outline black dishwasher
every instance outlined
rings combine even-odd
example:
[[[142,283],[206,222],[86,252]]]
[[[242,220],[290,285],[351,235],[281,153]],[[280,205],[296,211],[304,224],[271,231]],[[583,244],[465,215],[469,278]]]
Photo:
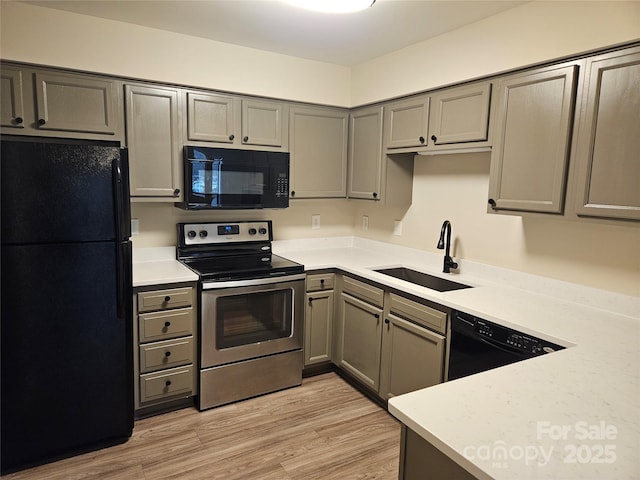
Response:
[[[463,312],[453,311],[452,316],[449,361],[448,380],[452,380],[545,354],[564,349],[565,347],[534,337]]]

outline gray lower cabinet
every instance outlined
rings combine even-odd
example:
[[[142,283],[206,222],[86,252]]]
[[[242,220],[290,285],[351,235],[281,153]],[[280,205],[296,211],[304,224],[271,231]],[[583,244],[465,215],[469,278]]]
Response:
[[[448,313],[444,307],[442,311],[396,293],[390,292],[348,276],[341,275],[341,290],[335,325],[335,350],[334,363],[357,379],[362,384],[372,390],[385,401],[392,397],[437,384],[443,382]]]
[[[585,216],[640,220],[640,46],[587,59],[585,85],[579,120],[575,158],[577,171],[576,194],[576,211],[578,215]]]
[[[288,128],[287,107],[284,102],[250,99],[229,95],[224,95],[199,91],[184,91],[186,110],[186,139],[190,142],[203,142],[219,144],[220,147],[252,146],[257,147],[272,147],[278,150],[286,150],[288,145]]]
[[[406,426],[402,424],[401,433],[399,472],[399,480],[474,480],[477,478],[463,468],[430,443]]]
[[[305,320],[304,366],[330,362],[332,357],[334,303],[334,290],[335,276],[332,272],[325,274],[315,274],[307,276],[307,286]]]
[[[391,293],[385,300],[385,307],[389,306],[385,315],[382,339],[382,353],[379,395],[386,400],[392,397],[441,383],[443,379],[444,367],[445,338],[447,314],[432,308]]]
[[[134,376],[135,407],[137,416],[165,409],[196,394],[196,366],[195,359],[197,332],[196,327],[195,284],[172,286],[153,286],[140,289],[134,293]]]
[[[489,197],[489,211],[521,211],[563,214],[566,181],[569,162],[571,132],[578,71],[578,64],[572,63],[531,71],[502,78],[497,83],[497,112],[492,122],[494,130],[490,172]]]
[[[123,110],[121,88],[121,82],[114,79],[84,74],[62,72],[53,70],[32,69],[3,64],[1,73],[2,91],[1,125],[3,134],[12,134],[123,141]]]
[[[333,197],[344,198],[346,194],[346,183],[348,140],[348,111],[336,108],[304,107],[293,106],[289,108],[290,177],[290,198],[328,198]]]
[[[182,148],[180,130],[181,123],[179,90],[174,88],[150,86],[142,84],[126,84],[125,88],[126,134],[129,155],[131,196],[135,199],[149,201],[165,201],[176,202],[182,198]]]

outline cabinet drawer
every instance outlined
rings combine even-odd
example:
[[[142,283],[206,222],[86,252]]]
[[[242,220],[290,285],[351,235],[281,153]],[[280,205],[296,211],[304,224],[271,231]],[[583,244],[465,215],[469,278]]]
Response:
[[[308,275],[306,281],[306,287],[308,292],[323,290],[330,290],[334,288],[335,279],[335,275],[331,273],[326,274],[320,274]]]
[[[144,373],[155,370],[189,364],[193,362],[193,336],[183,338],[148,344],[140,346],[140,371]]]
[[[165,398],[180,394],[187,394],[193,392],[193,368],[191,365],[185,367],[166,370],[156,373],[152,373],[140,376],[140,399],[141,403],[157,400],[161,400]]]
[[[382,307],[383,303],[383,290],[381,289],[345,276],[343,279],[343,291],[353,296],[369,302],[377,306]]]
[[[193,334],[193,322],[194,316],[193,307],[159,312],[148,313],[139,315],[138,323],[139,331],[139,339],[141,343],[166,339],[189,335]]]
[[[192,303],[192,287],[181,288],[143,292],[138,293],[138,311],[143,312],[173,308],[190,306]]]
[[[425,327],[430,328],[444,334],[446,333],[446,324],[447,314],[440,311],[413,301],[395,294],[390,294],[390,311]]]

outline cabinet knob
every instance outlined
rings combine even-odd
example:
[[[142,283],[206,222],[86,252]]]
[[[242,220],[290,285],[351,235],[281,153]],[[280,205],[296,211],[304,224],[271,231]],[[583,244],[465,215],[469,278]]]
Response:
[[[375,315],[374,313],[374,318],[379,319],[380,317],[380,315],[376,313]]]
[[[313,298],[310,297],[308,300],[309,305],[311,306],[312,304]]]
[[[243,142],[248,142],[249,138],[250,137],[247,136],[243,137]]]
[[[437,137],[436,135],[432,135],[431,138],[432,141],[435,142],[437,141]]]
[[[40,125],[44,125],[46,124],[46,120],[42,118],[41,117],[38,121],[39,126]]]
[[[171,352],[170,351],[166,351],[165,353],[165,357],[169,357],[171,356]]]
[[[171,326],[171,322],[170,321],[166,321],[164,324],[164,327],[169,328],[167,327]]]
[[[180,189],[175,189],[173,193],[174,197],[178,197],[180,194]]]
[[[166,303],[170,301],[171,299],[171,297],[169,296],[165,296],[164,298],[164,302]]]
[[[495,208],[496,207],[496,203],[494,199],[493,198],[489,198],[488,203],[492,208]]]
[[[291,191],[290,195],[291,197],[295,197],[296,193],[295,191]]]
[[[373,192],[372,195],[374,199],[378,197],[378,193],[377,192]]]
[[[235,137],[235,135],[234,134],[230,134],[228,138],[229,138],[230,141],[233,141]]]
[[[390,320],[387,318],[384,320],[385,324],[389,325],[390,324]]]
[[[419,137],[419,142],[422,144],[426,143],[425,142],[425,138],[422,136]]]
[[[165,383],[165,386],[168,387],[170,386],[172,382],[169,380],[168,379]]]
[[[18,124],[22,124],[23,122],[23,118],[21,117],[16,117],[15,119],[15,123]]]
[[[324,287],[325,279],[320,279],[321,286],[322,284]]]

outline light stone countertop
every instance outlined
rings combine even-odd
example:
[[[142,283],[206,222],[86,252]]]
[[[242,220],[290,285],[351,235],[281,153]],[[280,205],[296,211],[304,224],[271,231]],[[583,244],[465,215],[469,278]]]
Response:
[[[273,242],[274,253],[304,264],[307,270],[337,268],[452,308],[458,309],[569,347],[564,350],[392,398],[389,402],[389,412],[476,476],[485,479],[640,479],[640,297],[625,296],[559,281],[460,260],[460,274],[442,274],[442,255],[351,237],[298,240]],[[440,293],[372,271],[385,266],[405,266],[471,285],[476,288]]]
[[[198,275],[175,259],[176,247],[157,247],[155,248],[133,248],[133,287],[185,282],[194,282],[198,280]]]

